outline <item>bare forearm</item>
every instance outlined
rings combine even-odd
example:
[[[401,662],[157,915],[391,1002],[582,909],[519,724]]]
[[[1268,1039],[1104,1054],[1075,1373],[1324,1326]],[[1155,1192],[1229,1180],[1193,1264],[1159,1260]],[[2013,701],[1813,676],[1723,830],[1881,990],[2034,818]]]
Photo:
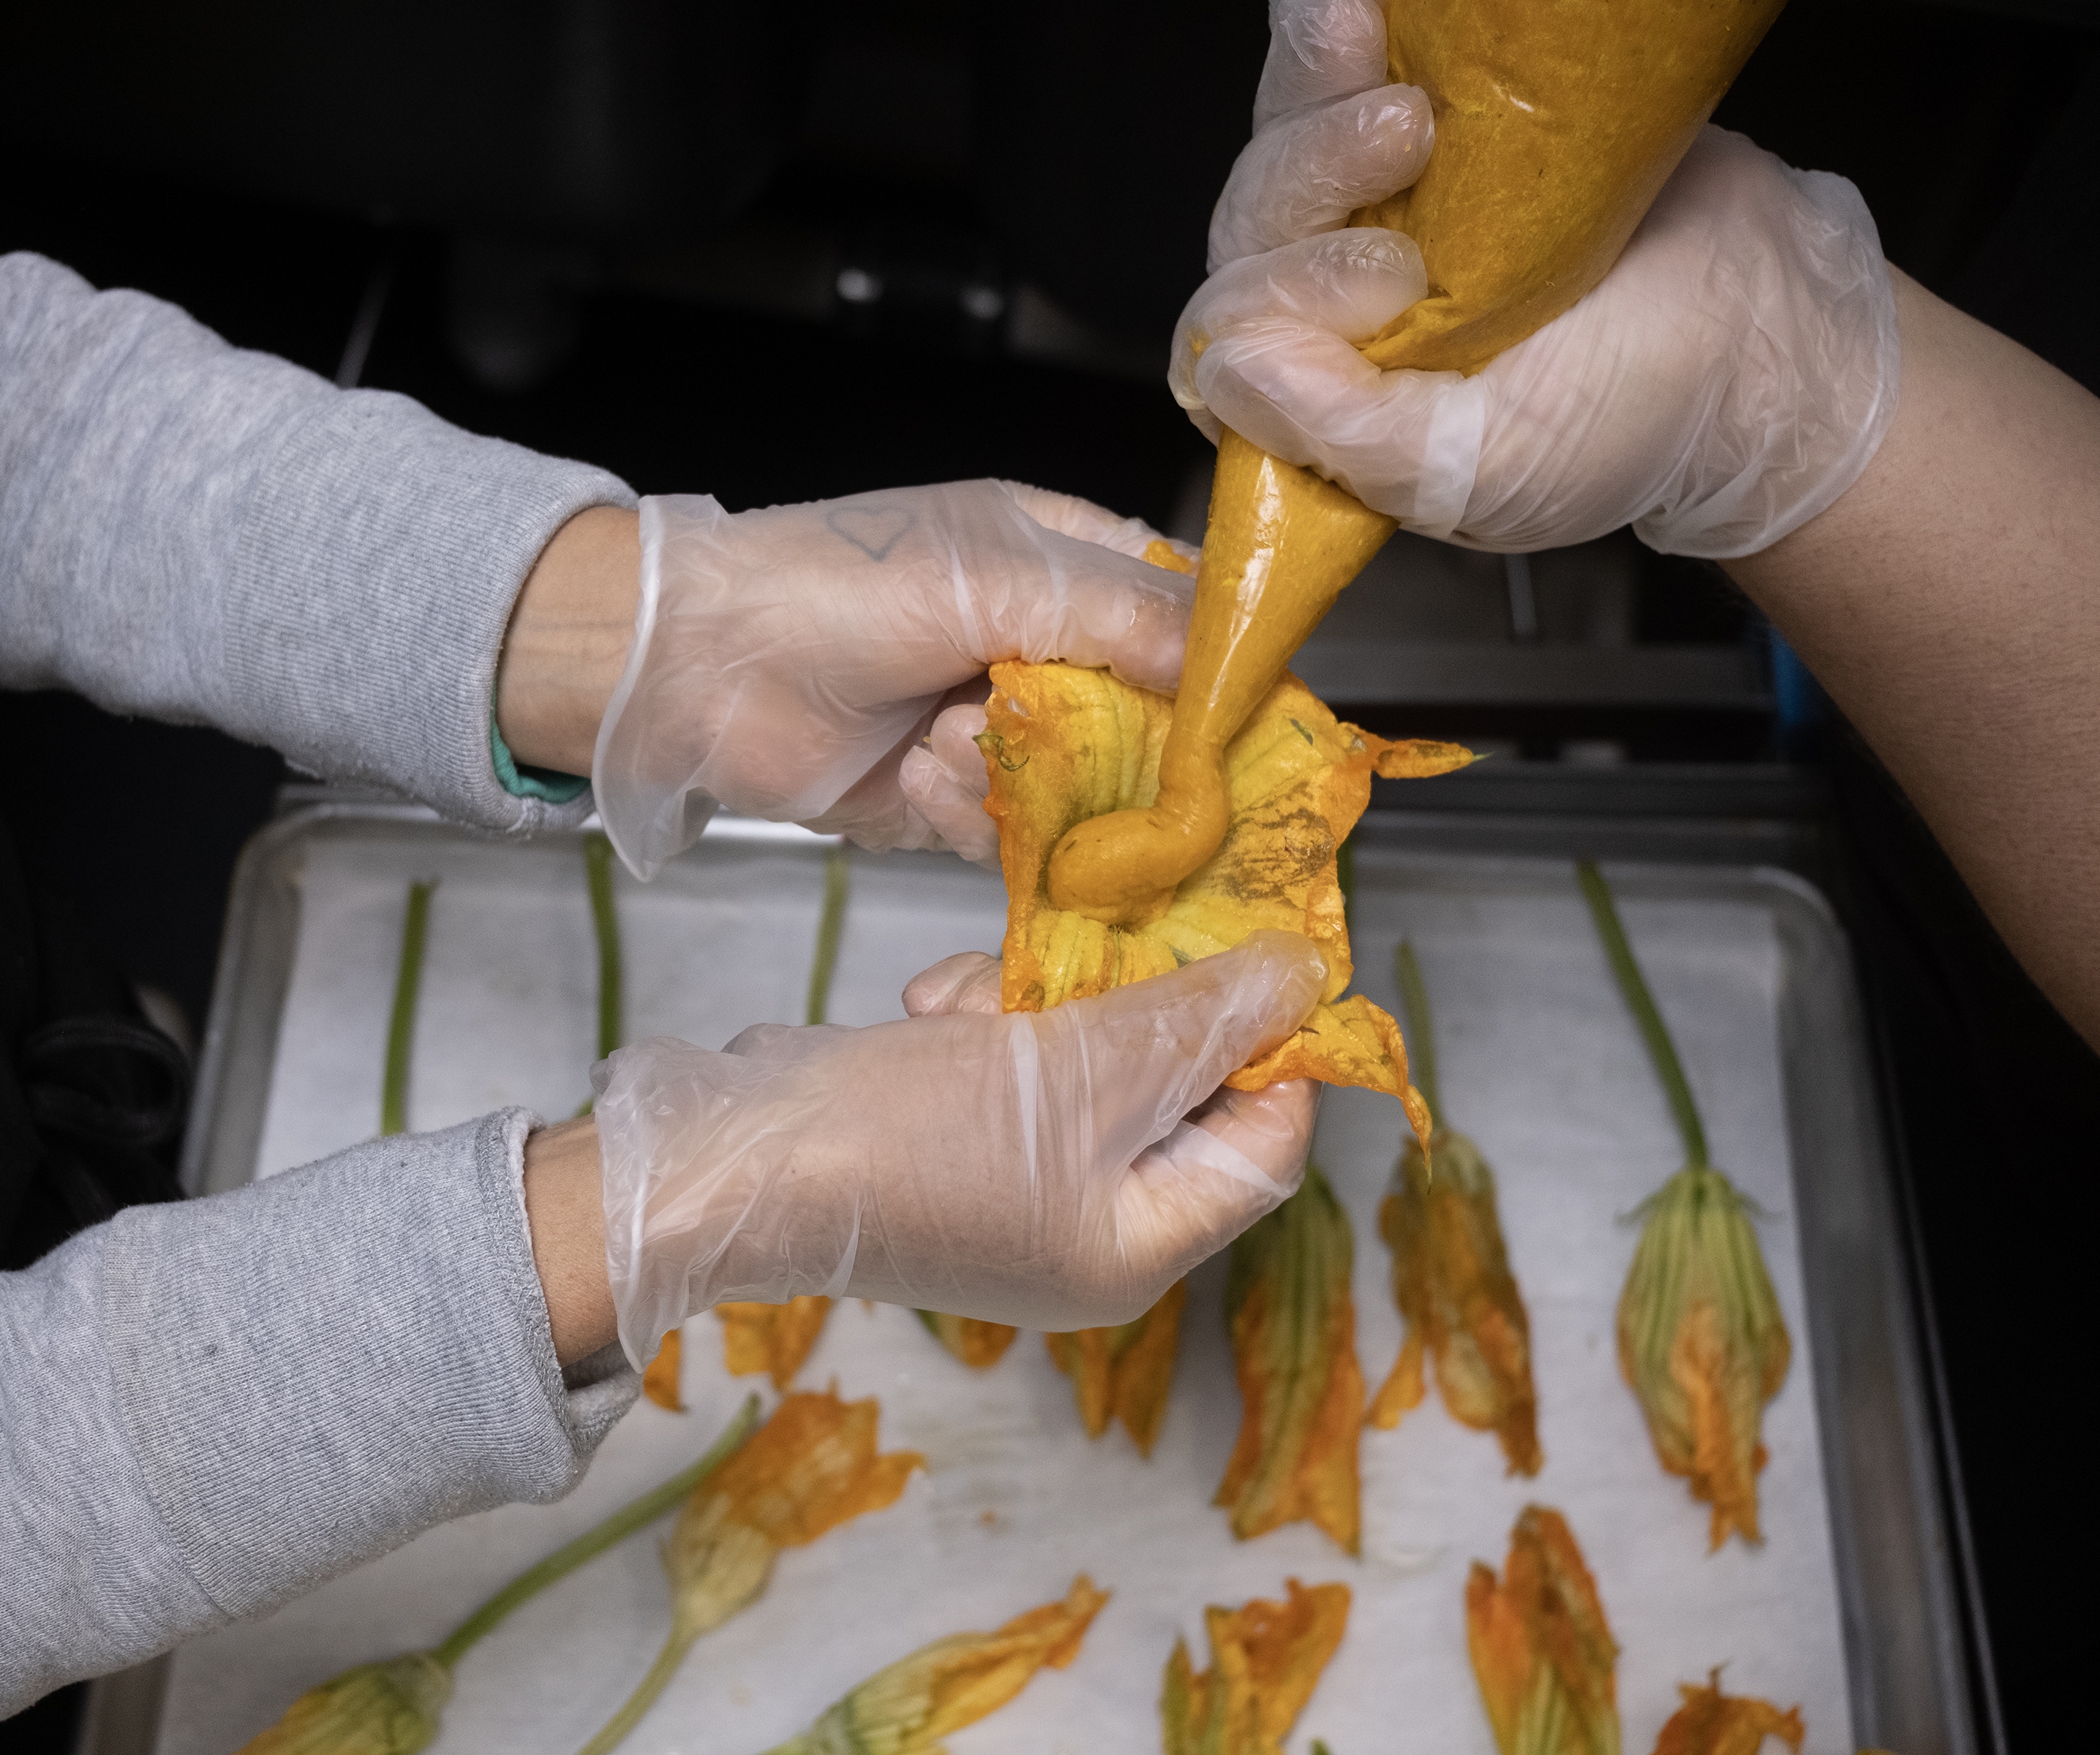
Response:
[[[1727,567],[1780,628],[1904,787],[2023,964],[2087,1040],[2100,1046],[2100,400],[2024,350],[1895,275],[1903,346],[1901,404],[1888,437],[1862,478],[1829,510],[1771,548]]]
[[[524,1151],[524,1195],[533,1255],[546,1303],[556,1357],[566,1367],[609,1344],[616,1337],[617,1324],[607,1274],[598,1141],[594,1122],[586,1118],[540,1131],[527,1137]]]
[[[634,627],[640,571],[639,518],[633,511],[604,505],[582,511],[563,525],[540,555],[519,595],[504,638],[494,696],[498,727],[518,761],[564,773],[589,774],[600,721],[624,665]]]

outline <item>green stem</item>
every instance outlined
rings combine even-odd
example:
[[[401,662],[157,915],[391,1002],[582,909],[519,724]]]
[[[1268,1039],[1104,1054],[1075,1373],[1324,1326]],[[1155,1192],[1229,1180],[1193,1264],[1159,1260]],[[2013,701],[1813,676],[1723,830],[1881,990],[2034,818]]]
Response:
[[[614,896],[614,849],[606,835],[593,832],[584,837],[583,850],[598,958],[598,1058],[607,1058],[623,1044],[623,968],[620,934]]]
[[[1706,1139],[1692,1093],[1665,1026],[1637,963],[1607,884],[1594,862],[1578,862],[1576,871],[1613,972],[1643,1037],[1682,1135],[1688,1167],[1705,1168],[1708,1162]]]
[[[393,1135],[407,1131],[406,1105],[415,1017],[426,940],[430,900],[437,880],[409,884],[387,1038],[382,1092],[381,1135]]]
[[[1403,938],[1395,953],[1396,973],[1407,1026],[1410,1080],[1421,1091],[1440,1127],[1444,1124],[1438,1081],[1436,1053],[1429,1001],[1423,976],[1410,942]]]
[[[629,1732],[655,1701],[677,1669],[696,1638],[674,1627],[646,1676],[611,1720],[585,1746],[580,1755],[607,1755]]]
[[[635,1500],[510,1581],[464,1621],[430,1655],[449,1670],[465,1651],[526,1601],[678,1505],[748,1439],[757,1423],[759,1397],[752,1394],[708,1451],[686,1469]]]
[[[805,1011],[805,1024],[812,1025],[824,1024],[843,926],[849,888],[849,867],[848,849],[840,845],[827,854],[824,899],[817,936],[814,959],[810,974]]]

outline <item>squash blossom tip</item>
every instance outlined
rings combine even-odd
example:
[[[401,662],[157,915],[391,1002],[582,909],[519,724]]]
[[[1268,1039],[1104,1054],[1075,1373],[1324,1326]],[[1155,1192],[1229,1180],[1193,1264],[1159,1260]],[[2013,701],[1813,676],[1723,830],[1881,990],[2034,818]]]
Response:
[[[1177,1639],[1162,1678],[1160,1706],[1164,1755],[1282,1755],[1282,1744],[1343,1636],[1352,1595],[1348,1585],[1337,1582],[1305,1587],[1294,1577],[1286,1581],[1287,1601],[1255,1599],[1233,1611],[1212,1605],[1205,1612],[1212,1664],[1206,1672],[1195,1672],[1185,1641]]]
[[[1014,1326],[976,1318],[963,1317],[921,1309],[915,1312],[922,1324],[951,1356],[972,1370],[986,1370],[996,1365],[1012,1343],[1019,1331]]]
[[[1044,1336],[1047,1349],[1057,1368],[1072,1379],[1080,1418],[1090,1438],[1101,1438],[1114,1420],[1120,1417],[1142,1456],[1149,1457],[1162,1425],[1176,1359],[1181,1316],[1186,1301],[1187,1281],[1177,1281],[1152,1307],[1128,1324]]]
[[[1465,1590],[1468,1651],[1500,1755],[1619,1755],[1620,1737],[1614,1671],[1618,1647],[1612,1637],[1595,1584],[1566,1520],[1555,1510],[1534,1505],[1525,1507],[1512,1530],[1508,1554],[1500,1579],[1485,1563],[1473,1563]]]
[[[1043,1668],[1067,1668],[1077,1656],[1088,1628],[1110,1597],[1081,1573],[1064,1599],[1026,1612],[990,1633],[963,1634],[934,1642],[876,1673],[828,1709],[808,1731],[768,1755],[945,1755],[940,1739],[985,1718],[1018,1695]]]
[[[782,1304],[737,1301],[716,1305],[713,1313],[723,1326],[724,1363],[732,1375],[767,1374],[777,1391],[786,1391],[820,1336],[833,1301],[819,1294],[803,1294]]]
[[[1707,1685],[1679,1684],[1683,1704],[1662,1728],[1653,1755],[1756,1755],[1767,1737],[1776,1737],[1798,1755],[1806,1738],[1805,1727],[1798,1704],[1783,1713],[1764,1700],[1723,1695],[1720,1688],[1720,1668],[1711,1670]]]

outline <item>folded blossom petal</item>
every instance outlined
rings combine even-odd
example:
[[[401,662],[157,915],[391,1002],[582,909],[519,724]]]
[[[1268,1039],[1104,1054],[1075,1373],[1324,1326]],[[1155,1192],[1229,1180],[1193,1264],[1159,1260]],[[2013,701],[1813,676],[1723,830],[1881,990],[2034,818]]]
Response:
[[[1077,1656],[1088,1626],[1109,1598],[1081,1574],[1064,1600],[1029,1611],[993,1632],[960,1634],[929,1644],[874,1675],[830,1708],[805,1732],[768,1755],[943,1755],[940,1738],[982,1719],[1017,1696],[1043,1667],[1065,1668]]]
[[[1621,1743],[1613,1669],[1617,1654],[1595,1586],[1571,1532],[1558,1512],[1533,1505],[1524,1509],[1515,1527],[1502,1578],[1477,1561],[1471,1568],[1466,1591],[1468,1643],[1474,1671],[1501,1755],[1618,1755]]]
[[[1089,1436],[1100,1438],[1113,1419],[1121,1418],[1141,1453],[1149,1457],[1163,1419],[1187,1290],[1185,1280],[1176,1283],[1148,1311],[1128,1324],[1044,1336],[1052,1361],[1073,1380],[1080,1416]]]
[[[1348,1222],[1318,1167],[1309,1166],[1299,1191],[1244,1233],[1233,1246],[1227,1283],[1227,1308],[1243,1407],[1242,1429],[1214,1503],[1230,1508],[1234,1535],[1246,1540],[1290,1522],[1309,1519],[1352,1554],[1360,1541],[1359,1440],[1365,1391],[1355,1348],[1352,1276],[1352,1243]]]
[[[1214,1605],[1205,1611],[1212,1667],[1195,1673],[1185,1642],[1177,1641],[1163,1678],[1161,1705],[1164,1755],[1282,1755],[1282,1744],[1343,1635],[1352,1598],[1348,1585],[1332,1582],[1308,1589],[1290,1578],[1286,1603],[1255,1599],[1233,1611]]]

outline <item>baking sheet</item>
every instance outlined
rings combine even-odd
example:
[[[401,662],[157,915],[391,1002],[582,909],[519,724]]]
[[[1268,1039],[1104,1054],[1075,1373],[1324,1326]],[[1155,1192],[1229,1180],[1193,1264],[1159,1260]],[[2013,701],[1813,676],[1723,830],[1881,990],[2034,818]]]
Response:
[[[1765,1251],[1797,1350],[1789,1379],[1766,1414],[1765,1547],[1705,1554],[1707,1511],[1657,1467],[1613,1352],[1612,1308],[1635,1235],[1622,1218],[1678,1165],[1674,1129],[1564,863],[1432,859],[1365,849],[1357,866],[1360,984],[1392,1008],[1391,948],[1403,929],[1414,940],[1436,1005],[1445,1105],[1496,1166],[1511,1255],[1531,1311],[1546,1467],[1535,1481],[1504,1479],[1494,1439],[1456,1426],[1433,1396],[1392,1432],[1363,1435],[1365,1557],[1353,1562],[1306,1525],[1237,1544],[1209,1501],[1238,1423],[1216,1263],[1194,1279],[1166,1431],[1148,1463],[1119,1429],[1090,1444],[1039,1338],[1025,1334],[993,1371],[968,1373],[902,1310],[839,1306],[800,1381],[882,1398],[884,1443],[923,1450],[930,1466],[897,1506],[784,1555],[766,1598],[702,1643],[628,1746],[637,1753],[769,1749],[862,1676],[928,1639],[997,1622],[1061,1593],[1080,1569],[1115,1594],[1070,1672],[1044,1673],[1012,1705],[951,1740],[955,1755],[1156,1748],[1159,1672],[1177,1633],[1202,1657],[1202,1607],[1337,1578],[1357,1592],[1348,1635],[1288,1746],[1489,1753],[1493,1748],[1465,1656],[1462,1587],[1474,1558],[1500,1568],[1515,1513],[1532,1498],[1563,1510],[1585,1547],[1623,1653],[1617,1675],[1627,1748],[1648,1748],[1683,1683],[1725,1661],[1728,1688],[1802,1706],[1813,1752],[1855,1748],[1793,1209],[1776,1008],[1788,969],[1770,906],[1740,882],[1623,902],[1627,924],[1701,1098],[1715,1158],[1770,1214]],[[510,1101],[566,1114],[585,1092],[596,968],[575,844],[497,848],[435,834],[325,837],[306,849],[298,930],[257,1167],[276,1171],[370,1135],[405,883],[438,875],[411,1096],[412,1125],[436,1127]],[[170,1755],[233,1748],[305,1687],[353,1663],[432,1642],[508,1576],[696,1454],[752,1383],[722,1373],[717,1323],[688,1324],[686,1416],[642,1404],[607,1440],[584,1485],[558,1506],[505,1508],[442,1528],[265,1620],[192,1643],[174,1659],[158,1746]],[[667,1031],[713,1047],[751,1021],[799,1020],[823,882],[818,849],[712,839],[649,887],[620,885],[630,1034]],[[661,1634],[665,1594],[651,1541],[633,1541],[522,1611],[462,1664],[439,1749],[573,1749],[619,1704]],[[831,1016],[849,1024],[896,1016],[903,981],[948,950],[996,945],[1003,904],[997,882],[946,859],[858,855]],[[1375,1387],[1400,1340],[1374,1217],[1401,1135],[1397,1105],[1362,1092],[1331,1092],[1315,1147],[1356,1227],[1360,1359]]]

